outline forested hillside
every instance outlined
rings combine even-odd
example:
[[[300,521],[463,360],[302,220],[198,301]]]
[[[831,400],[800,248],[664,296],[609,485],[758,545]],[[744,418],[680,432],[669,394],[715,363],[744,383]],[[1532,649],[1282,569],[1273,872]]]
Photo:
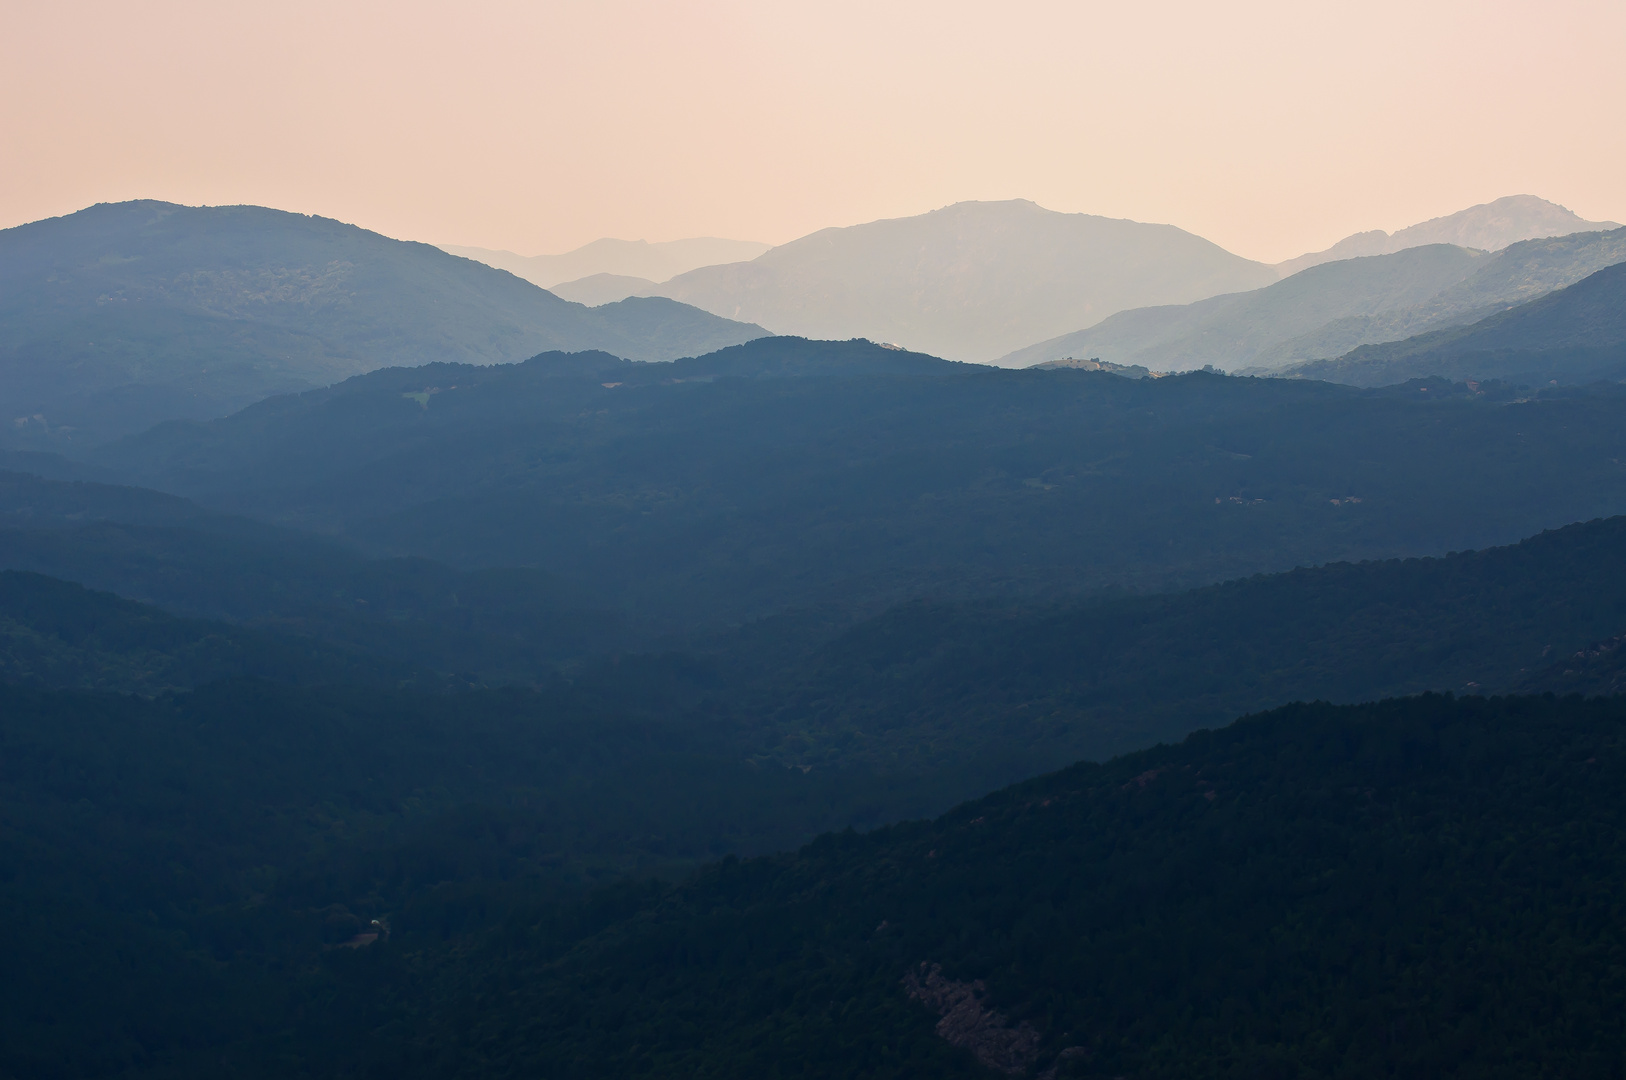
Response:
[[[13,1075],[164,1076],[218,1069],[245,1076],[911,1075],[1179,1076],[1520,1075],[1558,1064],[1566,1076],[1611,1076],[1621,1017],[1617,897],[1626,879],[1620,812],[1626,709],[1619,700],[1426,697],[1358,707],[1294,706],[1102,765],[1082,764],[969,803],[934,821],[828,835],[795,854],[717,863],[687,882],[575,890],[635,868],[676,868],[714,844],[762,848],[837,812],[853,796],[817,773],[755,771],[706,755],[708,735],[599,717],[542,696],[360,697],[234,683],[182,700],[1,692],[6,860],[0,928],[14,972],[5,982],[0,1066]]]
[[[794,856],[722,864],[585,936],[555,918],[520,919],[416,986],[406,1046],[388,1052],[394,1075],[574,1076],[690,1075],[1224,1077],[1613,1075],[1623,1032],[1619,892],[1626,879],[1621,807],[1626,703],[1429,697],[1359,707],[1295,706],[1104,765],[1082,765],[1001,792],[930,822],[823,838]],[[360,986],[387,994],[383,972]]]
[[[253,207],[192,207],[142,201],[102,205],[0,232],[0,407],[7,443],[79,450],[173,417],[219,417],[275,393],[323,385],[378,367],[446,360],[476,363],[513,362],[547,348],[601,348],[641,359],[660,360],[706,351],[759,336],[763,331],[663,299],[639,299],[595,311],[560,299],[517,277],[426,245],[397,241],[338,221]]]
[[[1326,565],[1157,596],[1112,591],[1069,601],[914,599],[865,619],[840,604],[789,611],[735,628],[702,627],[680,636],[596,607],[545,574],[532,570],[457,571],[425,560],[370,559],[338,545],[240,521],[249,538],[223,531],[234,519],[218,518],[212,529],[37,519],[29,529],[0,529],[0,566],[44,572],[155,602],[168,610],[223,619],[259,634],[266,658],[256,667],[235,642],[254,638],[243,629],[169,619],[158,612],[26,577],[39,595],[14,612],[14,676],[52,684],[145,690],[250,672],[297,681],[406,680],[421,687],[571,684],[586,701],[653,719],[727,720],[732,753],[778,767],[880,769],[932,776],[943,803],[1083,757],[1100,758],[1296,699],[1356,700],[1428,690],[1475,692],[1594,687],[1585,677],[1546,672],[1558,660],[1626,632],[1626,593],[1615,569],[1626,556],[1626,517],[1569,526],[1508,547],[1429,558]],[[31,488],[37,508],[56,497],[65,509],[124,490],[35,481]],[[126,653],[100,682],[76,675],[113,662],[108,650]]]
[[[1100,759],[1298,699],[1351,703],[1428,690],[1473,693],[1540,690],[1613,692],[1611,640],[1626,632],[1626,585],[1617,569],[1626,558],[1626,518],[1611,518],[1539,535],[1517,545],[1435,558],[1327,565],[1160,596],[1102,595],[1063,605],[910,602],[847,629],[771,620],[700,647],[681,665],[670,655],[622,658],[611,668],[589,666],[575,677],[578,686],[620,706],[650,713],[726,709],[741,720],[749,752],[764,760],[817,768],[863,766],[962,776],[959,796],[1084,758]]]
[[[425,556],[464,568],[533,565],[578,584],[604,605],[690,628],[822,603],[872,611],[907,598],[1080,592],[1105,586],[1169,589],[1334,560],[1434,553],[1510,542],[1544,529],[1626,510],[1626,396],[1604,391],[1513,402],[1486,391],[1435,383],[1365,392],[1320,383],[1227,378],[1205,373],[1138,382],[1098,371],[993,371],[871,345],[768,339],[666,368],[586,355],[544,355],[520,365],[382,370],[321,391],[275,399],[216,423],[167,425],[108,449],[97,461],[138,483],[187,494],[211,506],[343,536],[378,553]]]
[[[26,474],[0,473],[0,568],[31,571],[109,591],[183,616],[243,624],[278,634],[306,636],[468,682],[532,684],[550,678],[560,664],[648,643],[642,624],[594,606],[583,591],[544,571],[517,567],[462,571],[424,559],[373,559],[340,542],[206,510],[183,499],[146,490],[94,483],[47,481]]]
[[[162,610],[42,575],[10,570],[0,571],[0,682],[78,689],[104,689],[152,695],[170,690],[186,689],[232,677],[251,676],[298,682],[350,682],[383,686],[424,681],[409,665],[355,650],[336,649],[311,640],[172,616]]]
[[[0,1080],[1626,1080],[1626,225],[1625,7],[1129,4],[411,3],[159,3],[0,4]]]
[[[1621,702],[1479,697],[1511,690],[1618,690],[1618,643],[1626,628],[1626,512],[1626,396],[1612,386],[1531,391],[1429,379],[1381,389],[1205,373],[1141,380],[1088,370],[998,371],[873,344],[771,338],[660,365],[595,352],[542,354],[522,364],[388,368],[206,423],[173,422],[114,445],[85,465],[16,453],[6,463],[165,486],[169,491],[0,472],[0,944],[17,972],[0,987],[0,1074],[23,1077],[669,1075],[1343,1076],[1526,1075],[1535,1061],[1598,1076],[1618,1043],[1612,902],[1625,866],[1615,824]],[[1428,689],[1465,695],[1334,707]],[[1311,700],[1216,732],[1236,716]]]

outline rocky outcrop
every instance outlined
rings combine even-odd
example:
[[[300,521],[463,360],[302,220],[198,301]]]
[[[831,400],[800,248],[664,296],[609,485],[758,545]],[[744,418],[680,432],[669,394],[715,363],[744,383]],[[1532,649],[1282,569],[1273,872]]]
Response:
[[[936,1033],[951,1045],[969,1050],[981,1064],[1011,1076],[1024,1074],[1039,1057],[1040,1034],[1028,1023],[1012,1025],[1007,1017],[985,1005],[986,988],[982,981],[964,982],[949,980],[941,974],[941,965],[923,963],[902,980],[910,996],[938,1012],[941,1018],[936,1026]]]

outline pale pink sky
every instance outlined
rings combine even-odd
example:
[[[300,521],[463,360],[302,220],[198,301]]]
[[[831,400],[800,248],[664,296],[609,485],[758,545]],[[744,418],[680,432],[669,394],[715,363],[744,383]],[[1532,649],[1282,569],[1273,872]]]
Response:
[[[1325,246],[1356,229],[1398,227],[1511,193],[1540,194],[1590,218],[1626,219],[1626,2],[1125,2],[774,2],[603,0],[595,3],[111,2],[0,0],[0,227],[135,196],[195,203],[256,203],[336,217],[403,238],[553,253],[604,235],[659,240],[703,234],[781,242],[817,228],[916,213],[964,199],[1030,198],[1050,208],[1175,223],[1247,256],[1273,261]]]

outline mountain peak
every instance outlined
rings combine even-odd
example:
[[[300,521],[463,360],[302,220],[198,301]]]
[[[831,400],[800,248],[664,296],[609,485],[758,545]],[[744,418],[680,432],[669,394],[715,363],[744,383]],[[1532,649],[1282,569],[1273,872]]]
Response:
[[[665,282],[657,292],[708,311],[769,327],[776,333],[837,340],[857,337],[900,343],[912,349],[955,360],[982,362],[1031,341],[1035,332],[1066,333],[1131,307],[1184,302],[1264,286],[1277,279],[1273,269],[1235,255],[1198,236],[1168,225],[1049,210],[1027,199],[960,202],[922,214],[823,229],[783,244],[747,263],[699,268]]]
[[[1406,227],[1391,234],[1378,229],[1357,233],[1320,252],[1309,253],[1276,265],[1283,278],[1314,265],[1337,260],[1392,253],[1429,244],[1447,244],[1495,252],[1520,241],[1583,232],[1608,230],[1620,227],[1617,223],[1587,221],[1563,206],[1530,194],[1508,196]]]

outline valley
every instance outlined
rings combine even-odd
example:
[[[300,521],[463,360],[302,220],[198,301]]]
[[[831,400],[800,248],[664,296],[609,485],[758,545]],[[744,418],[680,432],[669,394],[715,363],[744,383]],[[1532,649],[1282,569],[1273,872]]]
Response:
[[[327,220],[258,209],[118,203],[0,233],[0,355],[14,418],[0,462],[0,935],[13,966],[0,992],[0,1075],[34,1077],[914,1076],[1605,1075],[1618,1054],[1613,898],[1626,875],[1618,816],[1626,591],[1626,428],[1621,229],[1549,235],[1481,211],[1382,240],[1393,249],[1278,273],[1182,231],[1013,203],[983,203],[817,234],[738,262],[673,271],[666,295],[574,304],[508,272]],[[713,248],[590,245],[542,274],[648,269]],[[1087,328],[988,364],[993,352],[1083,320]]]

